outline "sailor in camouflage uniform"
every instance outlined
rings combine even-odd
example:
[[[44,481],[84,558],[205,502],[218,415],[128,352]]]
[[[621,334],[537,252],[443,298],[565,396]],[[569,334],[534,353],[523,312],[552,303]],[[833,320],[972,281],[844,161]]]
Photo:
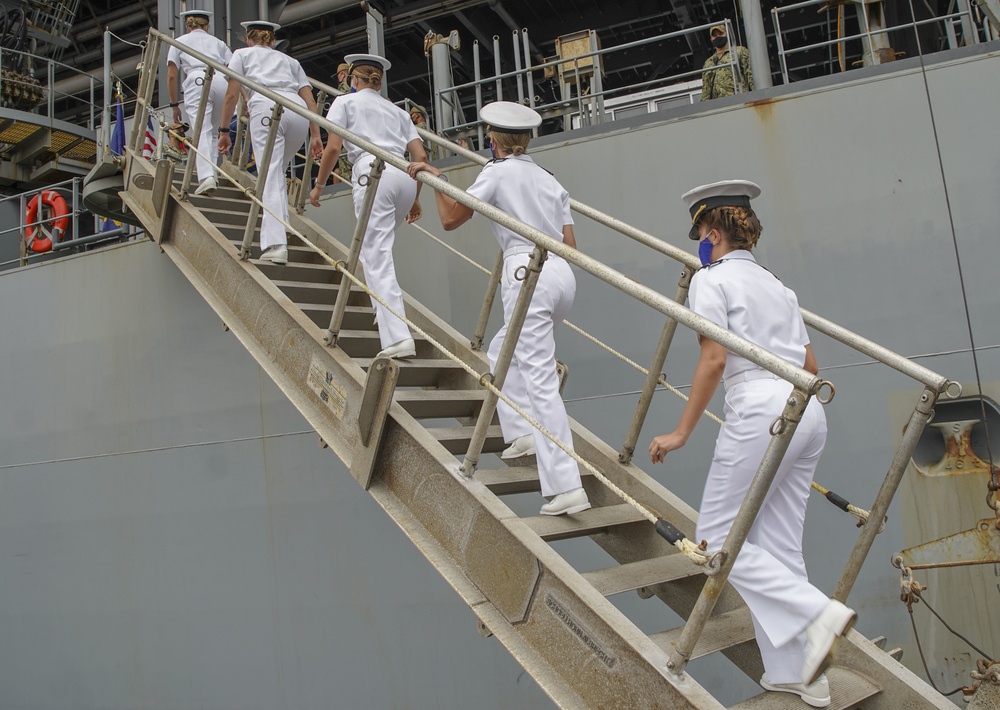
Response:
[[[701,101],[733,95],[747,91],[753,91],[754,87],[748,48],[740,46],[730,49],[725,25],[715,25],[710,30],[710,36],[716,52],[705,61]],[[736,79],[734,83],[734,70]],[[735,58],[736,64],[732,65]]]
[[[353,166],[348,157],[346,149],[340,157],[334,174],[344,182],[350,183],[351,179]],[[349,72],[350,66],[346,63],[341,63],[338,67],[337,72],[338,84],[338,90],[345,94],[351,92],[351,87],[349,81]]]

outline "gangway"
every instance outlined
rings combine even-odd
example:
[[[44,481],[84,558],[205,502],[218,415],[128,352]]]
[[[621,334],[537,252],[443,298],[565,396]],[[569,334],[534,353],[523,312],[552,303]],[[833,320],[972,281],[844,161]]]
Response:
[[[423,172],[420,179],[493,219],[501,220],[537,245],[523,292],[528,293],[547,252],[555,253],[665,315],[666,323],[647,381],[650,396],[677,324],[692,328],[787,379],[794,388],[784,415],[732,534],[719,554],[707,555],[684,545],[695,531],[694,511],[629,460],[649,401],[644,392],[626,443],[619,451],[572,421],[573,443],[584,464],[584,484],[594,508],[571,517],[517,516],[504,498],[540,489],[534,465],[495,468],[482,465],[482,454],[498,453],[505,446],[492,416],[505,357],[492,374],[481,350],[431,311],[404,294],[407,316],[417,337],[417,358],[404,363],[375,357],[380,347],[366,287],[353,273],[365,211],[349,245],[334,238],[305,215],[291,211],[289,261],[285,266],[262,261],[254,244],[261,204],[255,197],[266,178],[267,152],[258,163],[262,174],[252,177],[230,162],[222,168],[234,183],[205,198],[191,194],[192,160],[182,174],[172,161],[143,159],[136,129],[127,149],[124,202],[148,232],[355,477],[451,585],[476,616],[482,633],[498,638],[558,706],[569,708],[685,708],[715,710],[725,707],[686,670],[688,660],[720,652],[756,682],[763,671],[748,610],[725,578],[803,408],[828,384],[684,309],[691,256],[577,202],[573,207],[686,265],[676,295],[663,296]],[[874,643],[851,630],[830,671],[833,708],[949,708],[953,706]],[[835,596],[845,599],[874,537],[917,438],[930,417],[934,402],[953,385],[949,380],[809,313],[807,322],[917,380],[925,387]],[[274,119],[285,109],[306,115],[306,110],[151,29],[139,85],[135,126],[145,126],[163,44],[174,46],[277,102]],[[688,621],[683,626],[647,635],[607,598],[630,591],[660,601]],[[603,570],[578,572],[550,543],[571,538],[589,539],[616,562]],[[377,155],[368,193],[377,188],[382,162],[403,168],[404,161],[313,114],[308,118]],[[797,697],[764,692],[731,708],[765,710],[799,706]]]

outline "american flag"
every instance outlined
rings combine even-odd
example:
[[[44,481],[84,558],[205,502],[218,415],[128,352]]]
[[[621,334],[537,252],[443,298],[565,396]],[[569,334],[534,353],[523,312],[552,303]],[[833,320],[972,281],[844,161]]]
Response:
[[[145,159],[150,159],[155,155],[157,144],[153,126],[151,119],[148,119],[146,128],[142,154]]]

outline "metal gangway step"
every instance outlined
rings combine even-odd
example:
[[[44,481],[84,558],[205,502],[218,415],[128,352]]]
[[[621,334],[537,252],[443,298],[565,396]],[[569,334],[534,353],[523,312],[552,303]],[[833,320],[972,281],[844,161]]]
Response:
[[[255,241],[258,210],[242,189],[223,187],[210,197],[187,196],[192,178],[167,159],[152,163],[142,158],[134,136],[129,151],[123,199],[161,249],[171,259],[361,484],[449,583],[476,616],[481,633],[501,641],[558,706],[568,708],[685,708],[715,710],[725,707],[685,667],[687,660],[719,652],[755,682],[763,671],[748,610],[736,592],[697,555],[681,551],[678,541],[658,530],[661,521],[688,538],[695,532],[694,510],[629,461],[634,438],[619,452],[576,422],[571,422],[574,448],[587,465],[582,479],[594,508],[571,516],[518,515],[512,502],[519,495],[539,491],[537,470],[530,459],[509,467],[496,456],[505,446],[492,414],[496,399],[484,385],[490,366],[482,351],[432,312],[404,293],[407,317],[418,330],[416,359],[400,362],[375,357],[380,347],[370,301],[360,282],[349,278],[357,253],[293,209],[288,264],[259,261]],[[849,632],[829,673],[835,709],[951,708],[951,704],[860,633]],[[646,634],[607,598],[627,592],[666,606],[688,622]],[[711,331],[682,305],[686,289],[674,299],[647,297],[668,316],[665,333],[679,323],[710,333],[731,348],[744,348],[724,330]],[[573,539],[598,548],[614,563],[601,569],[577,570],[560,552],[557,543]],[[911,434],[918,437],[937,393],[948,386],[915,366],[912,371],[931,380],[911,422]],[[732,707],[750,710],[803,707],[794,695],[763,692]],[[146,58],[173,41],[153,31]],[[859,537],[863,557],[878,525],[867,524]],[[151,93],[151,77],[140,78],[140,112]],[[253,180],[230,163],[225,170],[241,185]],[[871,512],[880,521],[889,500],[878,500]],[[568,255],[579,265],[594,268],[585,256]],[[887,358],[873,343],[866,351]],[[848,591],[854,569],[844,572]],[[336,321],[340,294],[343,320]],[[642,286],[622,286],[646,294]]]

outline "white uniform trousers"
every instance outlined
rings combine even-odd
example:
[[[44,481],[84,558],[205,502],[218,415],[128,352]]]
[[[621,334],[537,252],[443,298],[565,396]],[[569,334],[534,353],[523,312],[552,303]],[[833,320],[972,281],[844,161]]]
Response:
[[[770,683],[800,683],[805,654],[805,628],[829,602],[828,597],[808,582],[802,551],[803,526],[812,478],[826,441],[827,427],[823,408],[814,398],[808,406],[781,463],[768,494],[728,579],[750,608],[764,665]],[[719,435],[704,492],[696,534],[698,540],[707,540],[709,550],[718,550],[724,542],[771,438],[768,426],[780,414],[791,389],[786,381],[769,378],[736,383],[726,391],[725,420]]]
[[[402,292],[397,280],[394,266],[393,249],[395,230],[404,220],[415,200],[417,183],[405,173],[387,164],[378,185],[367,228],[362,245],[360,257],[368,287],[398,313],[405,315]],[[391,313],[380,303],[373,301],[382,349],[413,337],[405,322]],[[373,157],[365,155],[353,168],[352,193],[356,216],[360,214],[366,188],[358,183],[359,176],[370,174]]]
[[[287,222],[289,217],[286,176],[284,171],[296,153],[303,145],[309,130],[309,120],[289,110],[284,110],[275,138],[267,175],[267,180],[261,202]],[[251,142],[259,173],[262,167],[259,161],[263,158],[269,126],[265,124],[275,104],[261,95],[256,95],[251,99],[249,109]],[[276,245],[287,245],[285,226],[267,211],[263,210],[260,238],[261,250]],[[305,107],[305,102],[296,92],[277,91],[282,95]]]
[[[559,391],[559,382],[556,368],[554,327],[568,315],[575,297],[576,281],[569,264],[560,257],[549,255],[541,271],[509,369],[501,391],[529,414],[557,438],[572,447],[573,440],[565,407]],[[542,496],[552,496],[582,487],[579,469],[575,460],[529,424],[507,404],[500,400],[497,410],[504,438],[508,443],[522,436],[532,434],[535,445]],[[488,351],[491,367],[495,367],[522,284],[515,277],[516,269],[529,263],[531,247],[518,248],[505,252],[501,285],[501,295],[504,311],[504,324],[491,341]]]
[[[215,174],[214,168],[217,164],[218,152],[216,138],[220,127],[221,111],[227,87],[226,76],[216,73],[213,78],[211,88],[207,96],[207,103],[200,136],[198,140],[198,154],[196,158],[196,168],[199,183]],[[204,76],[204,71],[193,71],[186,75],[183,85],[185,111],[192,137],[195,129],[203,87],[201,81]]]

